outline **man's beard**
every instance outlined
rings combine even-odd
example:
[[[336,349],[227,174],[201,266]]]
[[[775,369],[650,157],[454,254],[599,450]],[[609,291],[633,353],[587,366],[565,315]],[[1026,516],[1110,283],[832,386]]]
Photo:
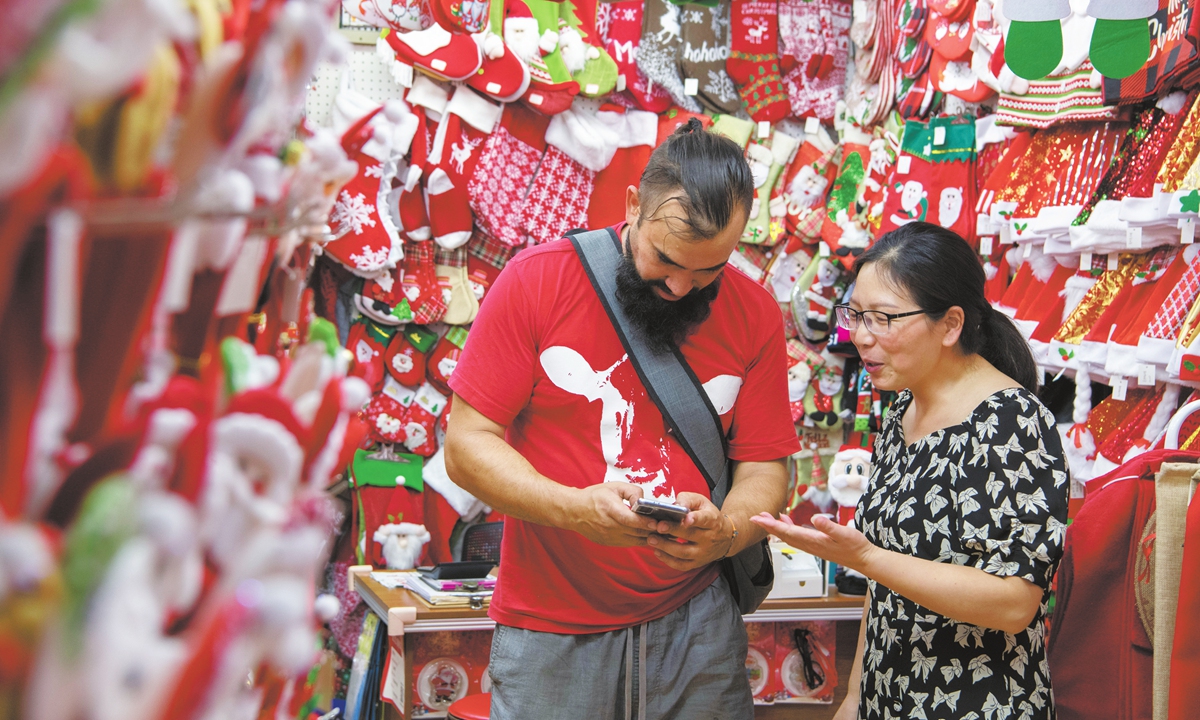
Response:
[[[720,277],[702,289],[694,289],[679,300],[673,301],[665,300],[655,293],[654,287],[670,293],[668,286],[663,280],[649,281],[642,279],[637,270],[628,241],[617,274],[617,297],[628,318],[643,335],[652,350],[657,353],[669,352],[678,347],[709,317],[712,302],[719,292]]]

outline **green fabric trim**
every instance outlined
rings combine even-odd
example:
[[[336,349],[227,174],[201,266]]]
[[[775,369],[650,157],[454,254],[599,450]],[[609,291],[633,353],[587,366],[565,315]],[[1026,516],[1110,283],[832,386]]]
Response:
[[[1097,19],[1092,35],[1089,53],[1093,67],[1105,77],[1116,79],[1121,79],[1134,75],[1144,66],[1150,55],[1151,46],[1148,21],[1144,18],[1129,20]]]
[[[1045,77],[1057,67],[1062,60],[1063,52],[1062,26],[1060,20],[1050,20],[1035,22],[1012,21],[1005,42],[1005,61],[1017,76],[1030,80],[1036,80]]]

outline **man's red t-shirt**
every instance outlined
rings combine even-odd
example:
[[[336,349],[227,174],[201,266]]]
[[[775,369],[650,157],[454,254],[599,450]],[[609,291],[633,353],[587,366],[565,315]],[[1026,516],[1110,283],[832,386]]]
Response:
[[[705,480],[681,446],[667,435],[661,414],[643,388],[569,240],[561,240],[522,251],[505,267],[480,310],[450,384],[455,393],[489,419],[507,427],[506,439],[538,472],[566,486],[583,487],[607,481],[640,483],[644,496],[671,501],[683,491],[709,495]],[[649,547],[619,548],[599,545],[573,532],[507,518],[502,543],[502,568],[488,614],[501,624],[537,631],[571,634],[605,632],[660,618],[680,607],[715,580],[717,564],[683,573],[658,561]],[[730,439],[729,456],[736,461],[773,461],[800,449],[788,407],[784,334],[779,306],[769,293],[738,271],[727,266],[710,316],[682,347],[683,354],[706,389]]]

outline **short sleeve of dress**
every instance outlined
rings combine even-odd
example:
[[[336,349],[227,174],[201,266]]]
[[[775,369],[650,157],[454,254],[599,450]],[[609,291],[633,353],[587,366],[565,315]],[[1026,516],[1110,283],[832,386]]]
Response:
[[[1022,389],[998,393],[976,411],[969,430],[970,446],[956,484],[963,549],[969,557],[967,564],[1001,577],[1018,576],[1047,589],[1063,551],[1069,490],[1067,468],[1053,416],[1035,397]]]

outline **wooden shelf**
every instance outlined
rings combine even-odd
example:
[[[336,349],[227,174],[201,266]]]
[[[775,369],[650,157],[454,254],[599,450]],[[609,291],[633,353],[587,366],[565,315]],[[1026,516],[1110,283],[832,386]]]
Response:
[[[389,589],[370,577],[368,571],[354,574],[354,587],[370,608],[387,623],[391,609],[405,608],[404,616],[413,620],[404,619],[403,633],[476,630],[491,630],[496,625],[487,615],[486,607],[479,609],[464,607],[447,608],[430,606],[413,593],[403,588]],[[864,598],[860,596],[842,596],[831,586],[828,598],[769,599],[754,613],[743,618],[748,622],[772,622],[838,620],[858,620],[862,618]],[[398,628],[391,628],[391,634],[401,634]]]

